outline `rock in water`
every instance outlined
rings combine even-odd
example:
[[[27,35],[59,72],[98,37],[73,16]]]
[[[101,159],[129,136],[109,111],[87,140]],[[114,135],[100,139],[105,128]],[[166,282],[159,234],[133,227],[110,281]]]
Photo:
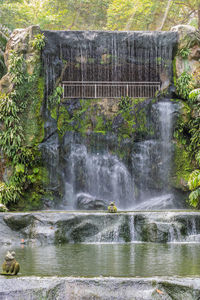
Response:
[[[86,210],[103,210],[107,209],[107,205],[105,201],[103,200],[96,199],[96,198],[88,194],[82,193],[77,195],[77,209]]]

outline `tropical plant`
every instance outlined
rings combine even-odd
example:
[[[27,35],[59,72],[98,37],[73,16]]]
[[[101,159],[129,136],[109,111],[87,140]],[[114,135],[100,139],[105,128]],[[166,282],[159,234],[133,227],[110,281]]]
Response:
[[[189,200],[190,204],[194,207],[199,207],[200,203],[200,170],[194,170],[190,175],[188,182],[189,189],[192,191],[189,196]]]
[[[177,92],[180,97],[184,99],[187,99],[189,95],[193,88],[192,81],[192,75],[189,73],[185,71],[181,74],[181,76],[177,79],[176,88]]]
[[[38,50],[42,50],[44,48],[45,44],[45,37],[43,33],[41,34],[39,34],[35,35],[35,36],[32,42],[32,46],[36,49]]]

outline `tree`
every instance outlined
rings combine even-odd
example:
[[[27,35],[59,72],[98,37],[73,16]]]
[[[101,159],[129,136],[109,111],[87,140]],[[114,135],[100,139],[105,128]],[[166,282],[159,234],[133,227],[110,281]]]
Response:
[[[4,55],[6,44],[8,40],[11,33],[11,31],[9,29],[2,25],[0,25],[0,79],[6,72],[6,67],[4,61]]]

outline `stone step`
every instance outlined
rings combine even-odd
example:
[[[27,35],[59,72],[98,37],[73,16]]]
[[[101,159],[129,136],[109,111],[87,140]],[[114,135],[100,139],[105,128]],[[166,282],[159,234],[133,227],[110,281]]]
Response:
[[[50,300],[54,299],[59,300],[80,300],[84,299],[91,300],[123,300],[156,300],[160,299],[169,300],[198,300],[200,295],[200,277],[190,278],[164,277],[140,278],[115,278],[109,277],[105,278],[101,277],[91,278],[53,277],[28,277],[12,278],[0,277],[0,300],[25,300],[29,299],[34,300],[43,299]]]
[[[54,211],[42,211],[40,212],[14,213],[0,213],[0,244],[12,244],[29,243],[44,244],[75,243],[85,242],[88,243],[117,242],[154,242],[158,243],[177,242],[199,242],[200,228],[200,212],[192,211],[155,211],[119,212],[115,214],[110,214],[106,212],[92,212]]]

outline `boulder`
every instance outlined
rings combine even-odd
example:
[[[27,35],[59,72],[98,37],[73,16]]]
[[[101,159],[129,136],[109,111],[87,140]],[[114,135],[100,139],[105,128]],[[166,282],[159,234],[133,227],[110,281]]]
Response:
[[[107,209],[107,205],[108,206],[104,200],[97,199],[89,194],[81,193],[77,195],[77,208],[83,210],[103,210]]]
[[[194,87],[198,87],[200,83],[199,73],[200,71],[200,64],[199,60],[200,56],[200,32],[194,27],[187,25],[178,25],[171,28],[171,31],[177,32],[179,37],[178,46],[178,50],[177,54],[175,58],[176,64],[176,77],[178,78],[185,71],[191,74],[193,78],[194,82]],[[181,50],[185,50],[188,51],[188,57],[186,56],[182,56],[181,54]]]
[[[177,25],[173,27],[172,26],[171,31],[176,32],[178,33],[179,37],[179,39],[178,48],[181,49],[188,46],[188,42],[190,42],[189,37],[193,37],[194,40],[197,32],[197,29],[195,27],[188,25]]]

